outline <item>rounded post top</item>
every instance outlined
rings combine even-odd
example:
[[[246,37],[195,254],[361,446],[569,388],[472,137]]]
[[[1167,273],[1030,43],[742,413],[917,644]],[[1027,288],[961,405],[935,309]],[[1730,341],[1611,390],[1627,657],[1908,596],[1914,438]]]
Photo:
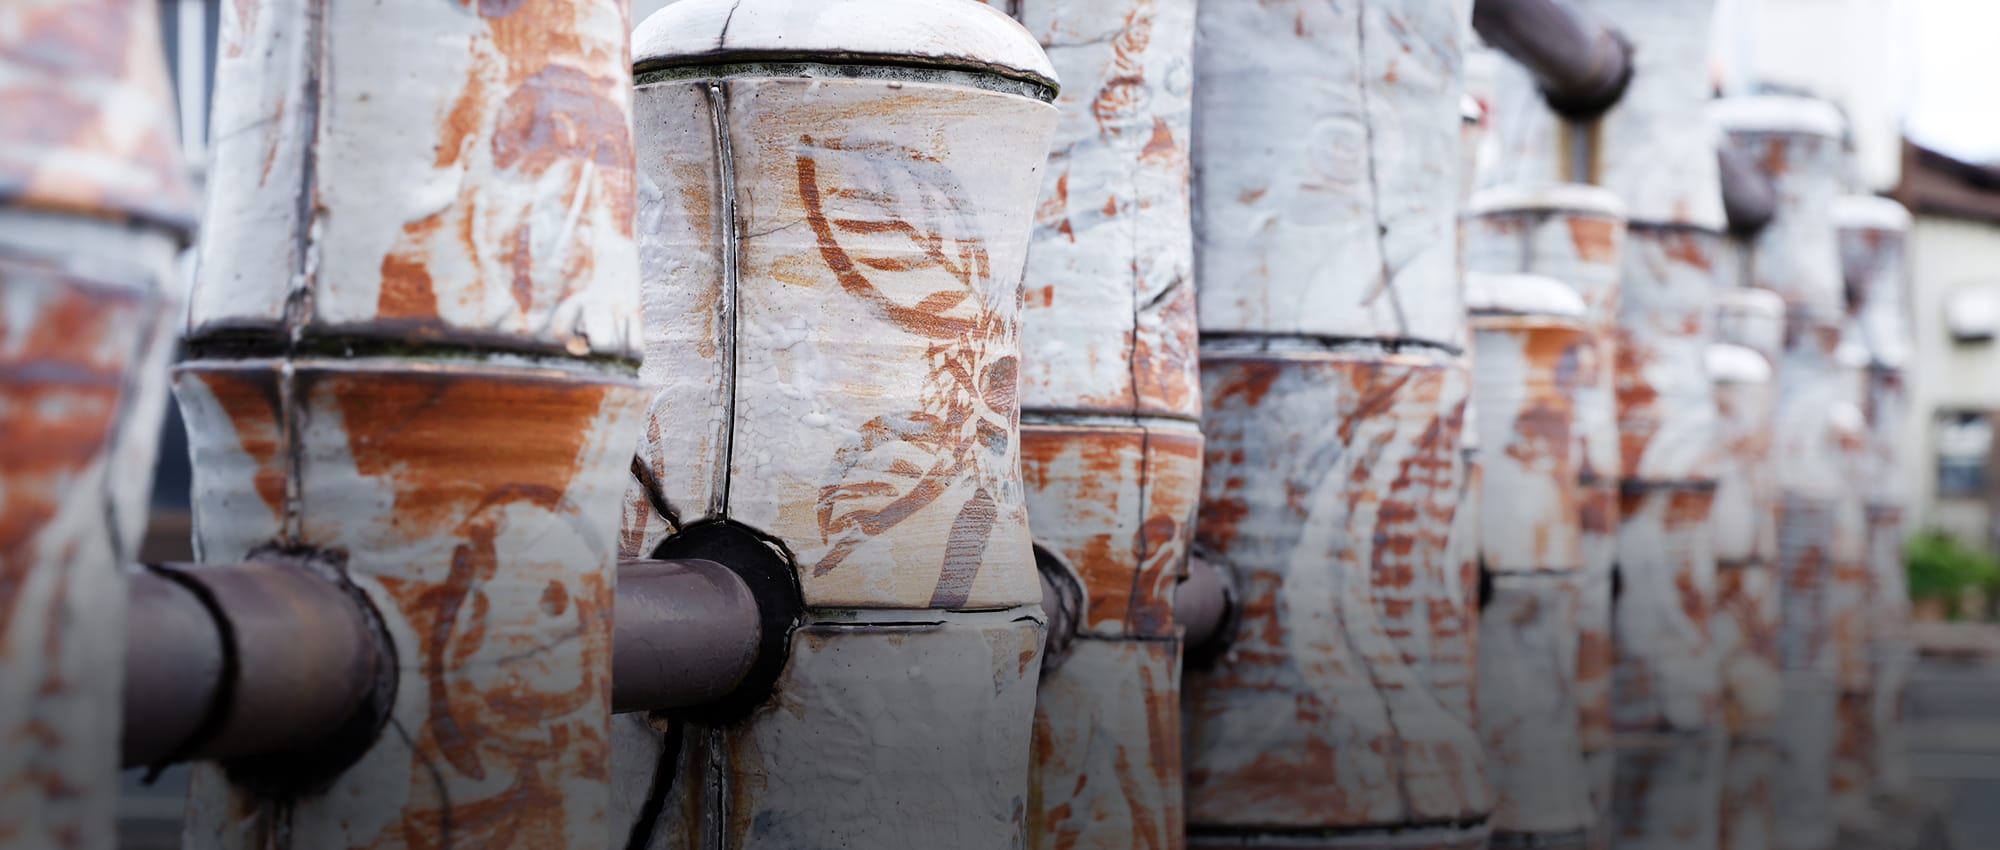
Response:
[[[1873,359],[1867,347],[1851,332],[1844,335],[1835,349],[1833,357],[1835,364],[1841,368],[1851,370],[1859,370],[1867,368]]]
[[[1772,378],[1772,367],[1763,355],[1748,347],[1730,343],[1710,343],[1704,351],[1704,358],[1711,380],[1717,383],[1744,384],[1767,384]]]
[[[1585,318],[1587,309],[1583,300],[1571,287],[1546,276],[1523,274],[1493,274],[1471,273],[1466,276],[1465,302],[1468,312],[1474,315],[1513,315],[1545,317],[1580,321]]]
[[[1721,313],[1761,317],[1775,321],[1782,320],[1786,313],[1786,306],[1782,297],[1769,290],[1758,288],[1738,288],[1724,291],[1717,296],[1717,308]]]
[[[1469,217],[1520,212],[1576,212],[1623,220],[1627,214],[1625,206],[1614,191],[1595,185],[1572,183],[1541,185],[1505,185],[1482,189],[1467,202],[1466,213]]]
[[[638,24],[633,34],[633,58],[635,70],[751,62],[820,62],[832,64],[901,65],[982,72],[1057,88],[1060,82],[1053,66],[1035,37],[1004,12],[973,0],[680,0],[664,7]]]
[[[1842,229],[1855,230],[1905,231],[1912,225],[1911,213],[1901,204],[1891,199],[1870,195],[1848,195],[1837,199],[1831,208],[1836,226]]]
[[[1711,116],[1724,131],[1735,133],[1776,133],[1813,135],[1837,139],[1844,135],[1846,120],[1831,103],[1816,98],[1780,95],[1753,95],[1721,98],[1711,103]]]
[[[1461,95],[1459,110],[1461,118],[1464,123],[1471,124],[1476,124],[1484,120],[1487,110],[1478,100],[1470,95]]]
[[[1827,413],[1827,422],[1829,427],[1835,434],[1857,438],[1865,436],[1867,429],[1867,421],[1865,415],[1859,406],[1851,402],[1842,401],[1830,406]]]

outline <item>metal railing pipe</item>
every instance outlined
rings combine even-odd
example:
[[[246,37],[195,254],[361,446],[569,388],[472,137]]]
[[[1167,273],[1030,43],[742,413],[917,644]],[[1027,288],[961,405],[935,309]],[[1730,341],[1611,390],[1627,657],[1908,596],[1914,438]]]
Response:
[[[121,763],[127,767],[158,764],[167,760],[200,730],[225,676],[225,641],[210,610],[193,590],[143,566],[129,573],[125,647],[126,656],[121,745]]]
[[[327,739],[349,724],[377,693],[388,657],[361,597],[305,567],[255,561],[223,566],[166,565],[139,567],[129,574],[122,763],[130,768],[194,759],[226,759],[288,752]],[[709,559],[627,561],[620,564],[614,606],[613,711],[626,712],[691,708],[718,702],[737,691],[759,659],[764,630],[758,601],[748,582],[732,569]]]
[[[145,528],[166,395],[157,375],[171,352],[171,283],[176,255],[193,233],[197,203],[177,148],[156,4],[139,0],[0,3],[0,101],[16,105],[0,123],[0,741],[0,845],[105,849],[116,844],[118,700],[123,598],[116,593]]]
[[[1191,655],[1206,654],[1227,638],[1228,627],[1235,618],[1236,594],[1226,574],[1200,556],[1190,556],[1187,577],[1177,585],[1175,596],[1175,620],[1184,627],[1183,639],[1185,651]]]
[[[708,559],[627,561],[620,564],[615,598],[612,664],[612,705],[614,713],[693,707],[721,700],[736,691],[758,659],[763,635],[757,599],[744,579],[724,565]]]
[[[1777,200],[1776,190],[1770,178],[1761,172],[1746,152],[1726,141],[1717,149],[1722,201],[1729,228],[1735,234],[1745,237],[1753,236],[1772,220],[1776,210]]]
[[[1041,605],[1047,618],[1046,635],[1043,648],[1042,673],[1045,677],[1060,667],[1083,629],[1088,602],[1088,591],[1081,576],[1069,565],[1049,550],[1038,545],[1035,552],[1042,597]]]
[[[1473,24],[1480,37],[1518,62],[1533,76],[1552,109],[1572,119],[1589,119],[1607,110],[1621,98],[1633,74],[1631,43],[1621,34],[1594,21],[1563,0],[1478,0],[1473,11]]]
[[[128,584],[127,660],[121,754],[126,767],[194,759],[226,759],[286,752],[328,739],[348,724],[375,693],[389,655],[382,647],[373,617],[352,591],[304,566],[255,561],[228,565],[157,565],[133,573]]]

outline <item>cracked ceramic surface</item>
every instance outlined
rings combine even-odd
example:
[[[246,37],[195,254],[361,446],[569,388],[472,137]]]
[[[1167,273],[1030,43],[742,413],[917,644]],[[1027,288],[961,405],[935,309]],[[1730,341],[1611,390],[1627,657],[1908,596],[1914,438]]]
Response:
[[[1463,460],[1458,444],[1466,390],[1466,367],[1454,359],[1411,354],[1240,351],[1203,348],[1208,452],[1198,544],[1235,578],[1244,609],[1228,653],[1217,665],[1188,675],[1187,799],[1191,828],[1350,828],[1479,816],[1490,808],[1481,744],[1471,712],[1472,614],[1460,564],[1447,547]]]
[[[1461,54],[1468,31],[1459,4],[1375,1],[1338,6],[1290,0],[1272,3],[1206,3],[1198,10],[1194,91],[1196,132],[1195,229],[1199,311],[1203,332],[1410,340],[1455,347],[1465,344],[1455,237],[1461,123],[1456,107],[1462,84]]]
[[[217,68],[216,169],[184,360],[174,378],[193,452],[197,557],[225,564],[271,547],[319,553],[372,605],[397,659],[386,725],[357,760],[306,792],[280,795],[213,764],[196,768],[187,841],[201,847],[363,848],[452,841],[487,847],[600,847],[607,833],[611,619],[619,508],[644,398],[632,369],[639,350],[627,10],[623,0],[540,0],[467,9],[416,4],[379,8],[301,0],[224,5]]]
[[[164,368],[174,343],[169,321],[176,255],[193,223],[193,200],[176,136],[155,4],[129,0],[21,0],[0,8],[0,97],[10,117],[0,124],[0,447],[0,627],[0,845],[108,849],[116,839],[125,596],[123,572],[144,536],[166,394]]]

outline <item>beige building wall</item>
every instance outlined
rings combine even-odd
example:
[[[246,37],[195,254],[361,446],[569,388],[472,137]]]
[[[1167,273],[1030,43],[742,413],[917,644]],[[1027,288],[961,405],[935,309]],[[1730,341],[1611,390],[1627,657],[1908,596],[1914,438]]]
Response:
[[[1990,306],[2000,306],[2000,224],[1930,215],[1917,217],[1911,239],[1911,319],[1914,326],[1915,355],[1908,371],[1911,417],[1905,432],[1911,436],[1906,474],[1915,514],[1912,529],[1933,525],[1957,532],[1970,542],[1988,539],[1986,506],[1980,498],[1940,499],[1937,484],[1940,436],[1936,415],[1943,410],[2000,411],[2000,340],[1969,342],[1956,340],[1950,325],[1993,324],[1979,321]],[[1943,434],[1947,449],[1953,435]]]

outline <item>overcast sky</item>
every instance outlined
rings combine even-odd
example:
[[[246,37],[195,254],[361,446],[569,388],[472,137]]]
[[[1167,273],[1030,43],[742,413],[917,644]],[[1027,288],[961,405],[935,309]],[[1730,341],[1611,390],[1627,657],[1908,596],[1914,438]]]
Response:
[[[1919,143],[1974,161],[2000,161],[2000,0],[1921,0],[1917,5],[1916,43],[1913,47],[1913,90],[1906,119],[1907,133]]]

